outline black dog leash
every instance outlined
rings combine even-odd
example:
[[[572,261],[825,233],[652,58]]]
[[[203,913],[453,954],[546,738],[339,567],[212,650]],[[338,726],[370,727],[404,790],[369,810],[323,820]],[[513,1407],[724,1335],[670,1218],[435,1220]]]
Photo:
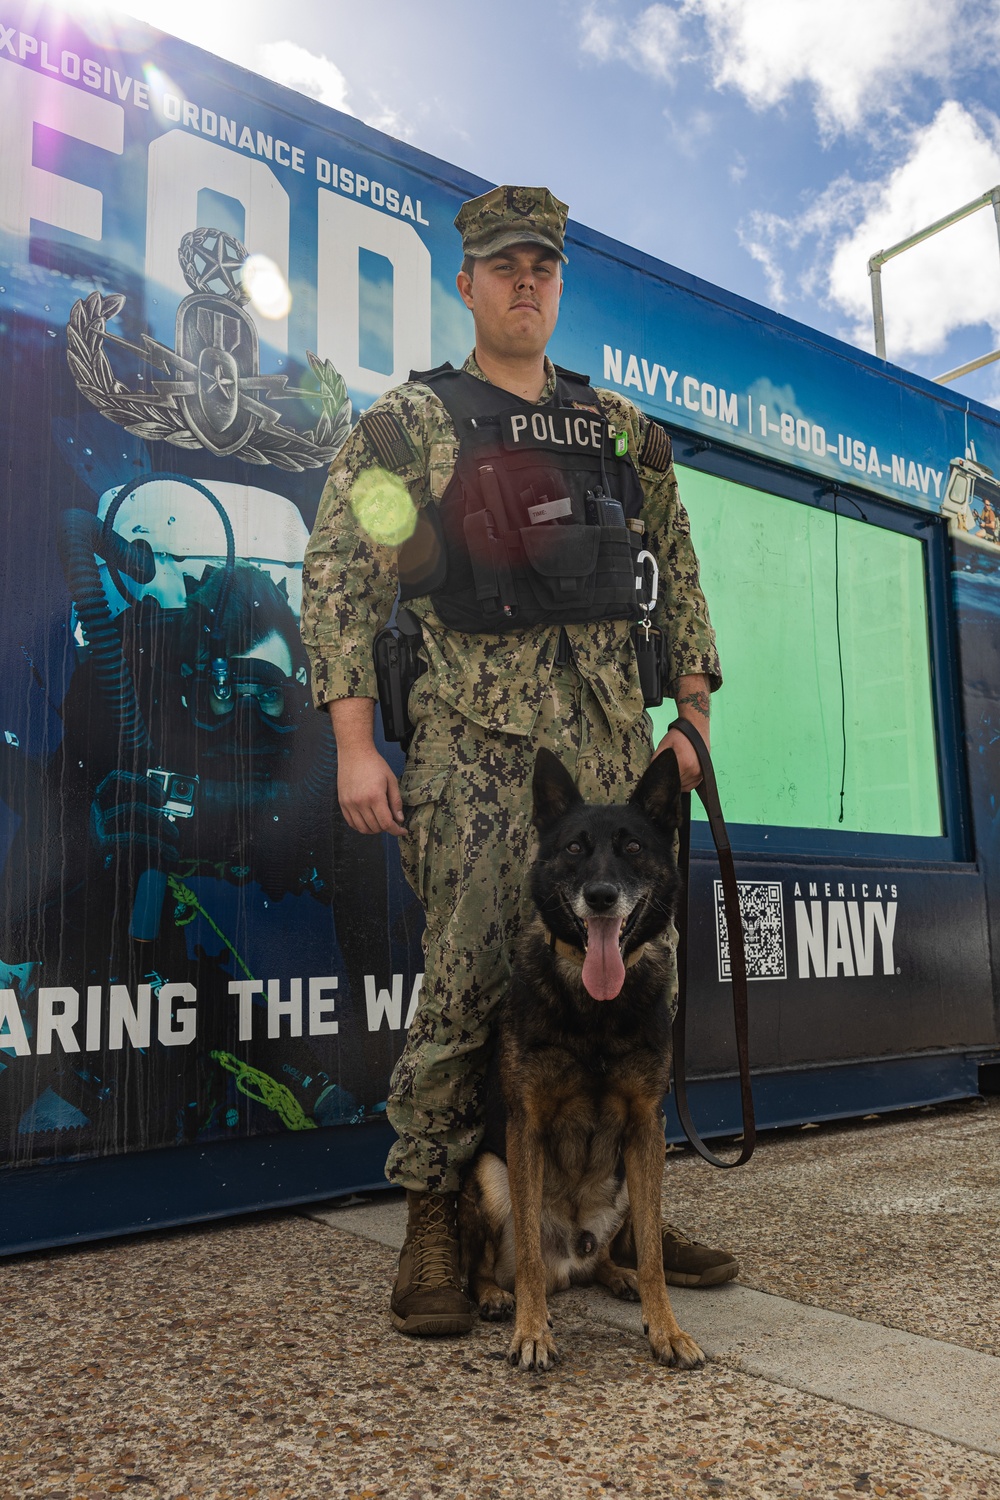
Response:
[[[678,719],[669,727],[683,733],[695,749],[702,773],[702,782],[696,789],[707,814],[720,866],[729,945],[734,1018],[740,1081],[743,1138],[740,1156],[727,1162],[714,1155],[701,1138],[691,1117],[687,1096],[686,1071],[686,1002],[691,824],[691,793],[683,793],[679,861],[684,890],[677,916],[678,936],[678,1007],[673,1026],[673,1055],[676,1109],[688,1140],[706,1161],[722,1169],[746,1164],[754,1151],[756,1139],[755,1121],[748,1052],[748,996],[744,937],[734,861],[719,798],[716,779],[708,749],[697,729],[686,719]]]

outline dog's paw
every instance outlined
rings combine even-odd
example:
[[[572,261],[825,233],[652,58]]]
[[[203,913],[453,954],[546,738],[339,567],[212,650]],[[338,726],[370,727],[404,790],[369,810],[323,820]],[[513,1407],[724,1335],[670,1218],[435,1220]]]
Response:
[[[649,1334],[650,1345],[654,1357],[660,1364],[681,1369],[695,1369],[703,1367],[706,1358],[704,1353],[691,1337],[679,1329],[673,1336]]]
[[[512,1367],[519,1370],[535,1370],[542,1371],[559,1362],[560,1357],[555,1341],[547,1327],[543,1330],[533,1332],[517,1327],[508,1352],[508,1360]]]
[[[614,1296],[627,1301],[638,1302],[640,1298],[637,1273],[632,1269],[618,1267],[614,1273],[605,1280],[605,1285]]]
[[[495,1288],[481,1297],[479,1304],[479,1312],[482,1319],[488,1321],[503,1321],[509,1319],[513,1314],[515,1307],[515,1300],[512,1294],[499,1288]]]

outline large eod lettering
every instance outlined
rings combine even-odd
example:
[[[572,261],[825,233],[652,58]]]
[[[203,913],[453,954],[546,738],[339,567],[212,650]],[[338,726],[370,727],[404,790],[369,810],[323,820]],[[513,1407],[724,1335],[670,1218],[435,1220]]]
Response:
[[[317,189],[317,247],[316,323],[313,337],[303,338],[323,359],[330,359],[354,391],[374,396],[406,379],[410,368],[426,368],[431,362],[431,255],[413,225],[320,185]],[[100,242],[103,236],[103,194],[98,189],[34,165],[34,135],[36,122],[112,154],[125,164],[125,110],[121,104],[4,59],[0,61],[0,230],[27,238],[33,220]],[[183,235],[198,227],[198,194],[207,189],[238,201],[245,214],[244,241],[251,253],[266,254],[288,279],[292,220],[289,195],[271,165],[176,127],[149,142],[146,193],[145,276],[180,300],[189,293],[176,254]],[[365,249],[390,262],[393,276],[392,370],[374,370],[362,364],[359,255]],[[288,349],[288,319],[256,316],[262,343],[282,352]],[[148,307],[152,334],[172,345],[174,306]]]

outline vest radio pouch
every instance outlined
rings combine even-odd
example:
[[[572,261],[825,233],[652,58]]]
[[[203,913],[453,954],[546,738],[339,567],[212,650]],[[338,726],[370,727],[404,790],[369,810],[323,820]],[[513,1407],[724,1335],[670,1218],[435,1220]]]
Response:
[[[434,390],[451,417],[460,443],[455,468],[440,502],[423,507],[438,542],[434,568],[414,568],[410,555],[429,548],[407,544],[399,552],[401,600],[428,595],[446,628],[468,632],[500,632],[551,625],[640,619],[635,582],[642,530],[636,531],[644,500],[640,480],[623,444],[617,446],[593,390],[584,377],[558,370],[554,395],[541,406],[522,401],[464,372],[448,369],[419,377]]]

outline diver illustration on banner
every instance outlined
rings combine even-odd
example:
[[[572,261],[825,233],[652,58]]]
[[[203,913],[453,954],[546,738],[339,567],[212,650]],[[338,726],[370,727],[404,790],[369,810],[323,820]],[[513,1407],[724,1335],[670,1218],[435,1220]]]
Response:
[[[403,1038],[378,1012],[386,977],[395,990],[418,930],[380,843],[353,833],[336,813],[336,754],[329,717],[313,710],[298,623],[306,526],[299,504],[272,488],[150,465],[148,443],[297,475],[326,468],[350,432],[353,413],[345,382],[331,362],[306,351],[316,390],[261,372],[258,330],[249,314],[251,254],[235,234],[203,226],[182,237],[178,258],[190,292],[177,307],[174,348],[143,332],[133,341],[109,330],[127,297],[96,288],[73,303],[65,331],[65,360],[76,390],[100,415],[53,416],[56,445],[94,497],[90,506],[69,505],[55,515],[56,553],[69,602],[67,667],[58,689],[21,647],[62,731],[53,749],[36,754],[9,728],[0,742],[0,798],[21,819],[6,852],[0,932],[0,1126],[7,1161],[21,1163],[189,1140],[356,1123],[380,1111],[385,1079]],[[311,429],[294,428],[276,403],[293,398],[321,405]],[[132,389],[114,373],[114,351],[150,372],[146,388]],[[400,934],[386,946],[384,930],[394,911]],[[132,435],[131,453],[112,436],[116,425]]]
[[[25,813],[8,855],[4,899],[3,1103],[14,1107],[19,1064],[30,1061],[32,1089],[15,1122],[24,1150],[70,1131],[79,1145],[124,1133],[147,1146],[240,1123],[239,1098],[287,1130],[363,1118],[364,1070],[356,1037],[339,1044],[341,1017],[359,1004],[371,912],[386,904],[383,851],[334,819],[336,762],[330,722],[312,709],[298,623],[306,529],[295,506],[275,492],[155,470],[102,493],[96,512],[67,508],[58,519],[58,553],[72,607],[71,634],[76,664],[58,711],[64,726],[62,741],[44,763],[31,760],[10,735],[3,744],[3,799]],[[259,976],[254,953],[273,911],[279,922],[300,901],[331,913],[335,926],[318,925],[325,970],[285,978]],[[128,1051],[145,1054],[145,1088],[155,1087],[160,1108],[148,1119],[129,1085]],[[175,1059],[197,1039],[195,1077]],[[52,838],[46,810],[61,808]],[[327,1054],[334,1037],[340,1066]]]

